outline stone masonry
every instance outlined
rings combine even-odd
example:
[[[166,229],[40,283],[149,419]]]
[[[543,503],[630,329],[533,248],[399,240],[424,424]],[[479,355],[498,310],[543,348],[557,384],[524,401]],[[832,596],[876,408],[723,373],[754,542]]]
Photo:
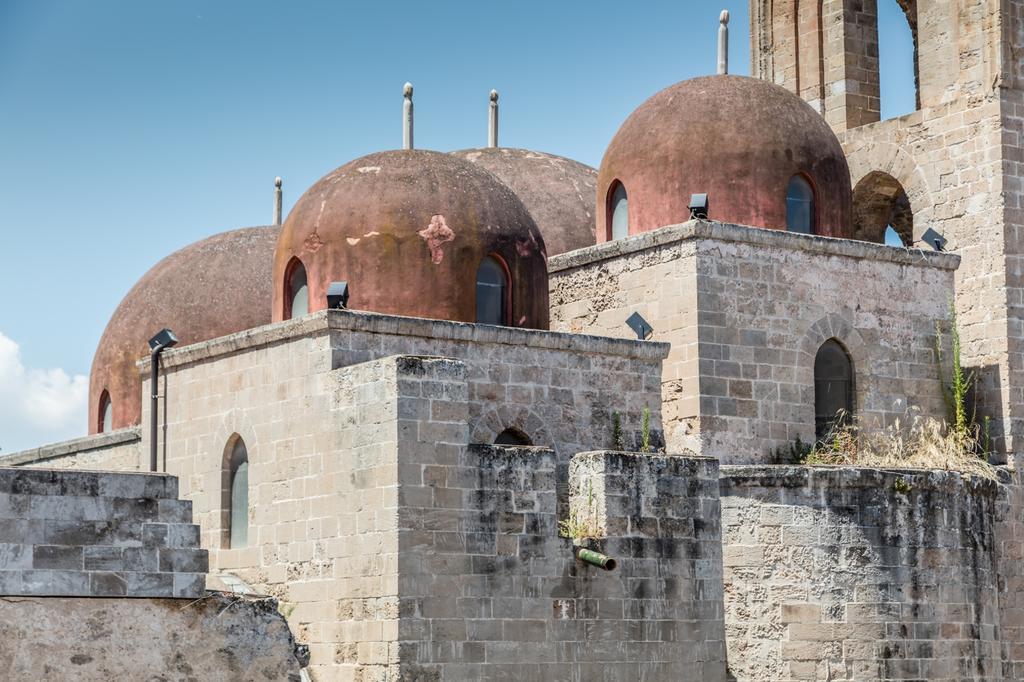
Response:
[[[199,598],[204,595],[207,552],[199,548],[199,527],[192,523],[191,502],[177,499],[177,478],[165,475],[31,469],[27,468],[0,468],[0,595]]]
[[[624,322],[637,311],[654,327],[653,339],[672,344],[662,376],[663,421],[670,451],[690,450],[731,464],[768,461],[773,449],[786,446],[799,436],[805,443],[815,440],[813,362],[818,348],[831,337],[841,342],[853,360],[856,384],[854,411],[866,423],[888,423],[914,409],[925,416],[946,417],[935,351],[937,322],[948,320],[956,256],[708,222],[694,221],[550,259],[552,326],[558,330],[626,337],[634,334]]]
[[[965,478],[954,472],[888,471],[847,468],[725,466],[722,471],[722,488],[726,621],[730,670],[738,682],[798,680],[1005,680],[1001,663],[1000,601],[1006,594],[1000,580],[995,546],[996,504],[1001,488],[995,481]],[[1020,645],[1004,637],[1002,645],[1013,651]]]
[[[6,453],[0,457],[0,466],[15,466],[37,468],[84,469],[93,470],[136,471],[142,468],[142,452],[140,447],[141,427],[132,427],[107,433],[102,433],[47,445],[16,453]],[[148,456],[144,468],[149,469]]]

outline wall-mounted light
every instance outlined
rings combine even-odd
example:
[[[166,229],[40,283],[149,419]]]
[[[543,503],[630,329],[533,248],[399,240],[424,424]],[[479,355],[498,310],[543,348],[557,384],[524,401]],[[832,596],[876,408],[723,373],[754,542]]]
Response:
[[[626,324],[636,333],[639,340],[648,340],[653,334],[653,329],[649,323],[638,313],[634,312],[626,321]]]
[[[170,329],[164,328],[151,338],[148,343],[151,350],[151,408],[150,457],[151,471],[157,472],[157,459],[158,403],[159,356],[165,350],[172,347],[178,343],[178,339]]]
[[[707,220],[709,215],[708,210],[709,203],[707,193],[691,195],[689,206],[691,219]]]
[[[327,294],[328,309],[343,309],[347,308],[350,295],[349,287],[346,281],[332,282],[329,286]]]

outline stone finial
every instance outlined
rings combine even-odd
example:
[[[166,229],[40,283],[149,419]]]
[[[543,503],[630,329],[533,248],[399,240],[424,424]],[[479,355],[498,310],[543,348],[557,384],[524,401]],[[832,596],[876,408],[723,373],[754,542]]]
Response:
[[[403,123],[403,149],[414,149],[413,132],[413,87],[411,83],[407,82],[404,86]]]
[[[274,181],[275,191],[274,196],[273,225],[282,225],[283,201],[282,179],[279,175]]]
[[[492,89],[489,96],[490,102],[489,108],[488,131],[488,148],[498,148],[498,100],[499,96],[497,90]]]
[[[728,74],[728,48],[729,36],[728,32],[729,14],[729,10],[723,10],[720,15],[720,25],[718,35],[718,60],[717,73],[720,75]]]

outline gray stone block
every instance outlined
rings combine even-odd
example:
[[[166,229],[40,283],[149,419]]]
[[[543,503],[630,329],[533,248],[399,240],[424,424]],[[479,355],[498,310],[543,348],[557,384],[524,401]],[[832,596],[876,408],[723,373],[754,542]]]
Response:
[[[188,500],[167,499],[165,500],[159,500],[158,509],[158,521],[165,523],[192,523],[192,502]]]
[[[22,572],[23,584],[22,594],[42,596],[79,596],[88,595],[90,587],[89,573],[84,571],[50,570],[27,570]]]
[[[32,549],[32,569],[51,569],[84,570],[83,547],[77,546],[35,545]]]
[[[160,572],[180,572],[184,573],[193,572],[200,572],[205,573],[208,569],[208,554],[206,550],[200,549],[189,549],[165,548],[159,550]]]
[[[170,597],[174,595],[174,574],[150,572],[128,572],[123,574],[126,582],[126,596],[135,597]]]
[[[173,577],[173,596],[176,598],[197,598],[202,597],[205,593],[205,573],[196,573],[176,572]]]
[[[122,554],[125,548],[106,546],[88,546],[83,548],[84,568],[88,571],[119,571],[126,570],[125,568]]]
[[[89,574],[90,578],[90,595],[110,597],[125,596],[127,591],[127,584],[124,574],[111,572],[93,572]]]
[[[16,570],[8,571],[4,570],[0,570],[0,595],[20,595],[22,592],[22,571]]]
[[[32,554],[31,545],[11,543],[2,543],[0,546],[0,570],[30,569],[32,566]]]

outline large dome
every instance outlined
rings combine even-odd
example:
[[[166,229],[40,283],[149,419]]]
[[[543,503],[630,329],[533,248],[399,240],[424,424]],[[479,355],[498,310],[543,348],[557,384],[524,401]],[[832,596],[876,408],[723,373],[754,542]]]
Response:
[[[148,339],[163,327],[171,328],[182,344],[200,342],[271,322],[271,265],[279,231],[278,227],[255,227],[221,233],[190,245],[164,258],[145,274],[120,303],[103,333],[92,364],[89,397],[89,434],[103,430],[104,391],[109,397],[112,415],[110,427],[116,429],[138,424],[141,418],[141,381],[136,361],[149,354]]]
[[[533,217],[543,235],[549,256],[594,245],[597,241],[594,232],[597,171],[586,165],[565,157],[524,149],[499,147],[461,150],[453,153],[482,167],[496,176],[516,193]]]
[[[477,282],[485,262],[506,282],[500,288],[505,303],[500,304],[504,323],[520,327],[548,328],[548,291],[544,240],[531,215],[513,191],[486,170],[450,154],[418,150],[400,150],[372,154],[350,162],[319,180],[299,199],[283,226],[274,259],[274,320],[290,318],[296,270],[302,273],[303,310],[315,311],[327,307],[326,293],[331,281],[346,281],[350,285],[350,309],[468,322],[478,321]]]
[[[598,178],[597,235],[600,242],[612,237],[613,203],[619,206],[619,194],[624,190],[629,235],[687,221],[691,194],[708,193],[709,219],[775,229],[787,228],[787,197],[794,178],[806,180],[805,186],[813,195],[813,233],[843,237],[851,235],[851,193],[849,170],[841,145],[823,118],[799,97],[780,87],[755,78],[719,75],[683,81],[657,93],[636,109],[617,131],[602,160]]]

